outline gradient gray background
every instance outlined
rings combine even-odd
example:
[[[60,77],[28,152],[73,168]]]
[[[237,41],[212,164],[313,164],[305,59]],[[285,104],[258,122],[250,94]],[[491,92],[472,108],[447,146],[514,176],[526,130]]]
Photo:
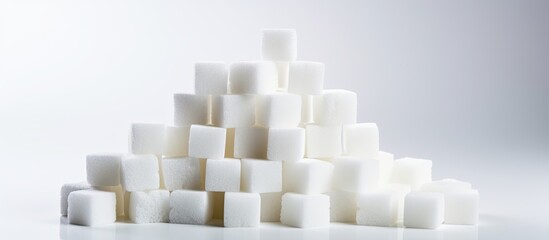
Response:
[[[172,93],[193,90],[193,62],[205,60],[231,61],[259,59],[260,28],[285,27],[296,28],[298,35],[298,59],[324,62],[326,66],[325,88],[342,88],[357,92],[359,100],[359,122],[377,122],[380,128],[382,149],[394,153],[399,157],[408,156],[433,159],[435,178],[451,177],[471,181],[481,192],[481,222],[478,238],[544,238],[549,235],[549,195],[547,187],[549,182],[549,1],[288,1],[117,1],[3,1],[0,5],[0,150],[4,167],[0,167],[0,186],[10,197],[0,207],[2,222],[13,224],[10,230],[20,232],[31,215],[38,229],[58,228],[57,194],[61,183],[85,180],[85,154],[99,151],[125,152],[128,127],[131,122],[157,122],[170,124],[173,116]]]

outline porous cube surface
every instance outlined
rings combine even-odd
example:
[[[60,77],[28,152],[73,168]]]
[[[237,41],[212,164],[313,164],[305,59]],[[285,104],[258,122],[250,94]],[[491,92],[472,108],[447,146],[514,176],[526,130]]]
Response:
[[[163,223],[168,222],[169,218],[169,210],[170,192],[167,190],[154,190],[145,192],[140,191],[132,192],[130,196],[129,217],[132,222],[137,223]]]
[[[333,161],[334,169],[333,177],[334,187],[337,189],[352,192],[359,193],[375,191],[379,185],[379,161],[374,159],[354,157],[349,157],[348,156],[335,158]]]
[[[357,124],[345,125],[343,128],[343,134],[344,152],[346,155],[368,157],[374,158],[378,155],[379,149],[379,131],[376,123],[358,123]]]
[[[409,193],[411,192],[411,188],[409,185],[405,184],[383,184],[379,189],[379,191],[394,193],[398,199],[398,212],[397,214],[398,222],[403,222],[405,196]]]
[[[196,124],[205,125],[209,123],[210,113],[210,95],[199,95],[183,93],[175,93],[174,96],[174,125],[176,126],[187,127]]]
[[[324,85],[324,64],[319,62],[299,61],[295,61],[289,63],[288,92],[289,92],[301,95],[321,95]]]
[[[466,190],[468,191],[445,193],[445,207],[444,224],[470,225],[477,225],[479,216],[479,195],[477,190]]]
[[[231,94],[264,94],[274,92],[278,84],[278,78],[276,65],[274,63],[266,61],[250,61],[246,62],[237,62],[230,65],[229,84]]]
[[[296,127],[299,125],[301,118],[301,96],[289,93],[274,93],[257,96],[257,106],[256,110],[257,118],[257,124],[262,126],[271,128],[278,127]]]
[[[341,222],[352,223],[356,222],[357,202],[356,195],[358,194],[355,193],[337,190],[334,190],[326,194],[330,197],[330,222]]]
[[[201,186],[201,177],[200,160],[196,158],[188,157],[182,158],[166,158],[162,159],[162,165],[164,177],[164,184],[166,189],[171,191],[179,189],[186,189],[199,190]]]
[[[228,89],[228,68],[226,63],[220,62],[196,62],[195,65],[195,94],[200,95],[217,95],[226,94]]]
[[[67,216],[68,210],[68,197],[71,192],[76,191],[82,190],[86,190],[91,188],[90,185],[84,182],[80,182],[82,183],[71,183],[63,184],[60,191],[60,212],[62,216]]]
[[[224,157],[225,151],[226,129],[217,127],[204,126],[200,125],[192,125],[190,129],[189,146],[189,156],[197,158],[207,158],[220,159]]]
[[[357,206],[356,221],[358,225],[379,226],[389,227],[397,225],[398,215],[399,199],[400,195],[396,192],[390,191],[378,191],[374,192],[360,193],[357,198]]]
[[[238,159],[208,159],[206,163],[206,172],[205,187],[206,191],[223,192],[240,192],[241,172],[241,161]]]
[[[289,66],[289,62],[281,61],[283,62],[275,62],[276,68],[277,66],[278,84],[278,89],[276,90],[281,90],[285,92],[287,92],[288,86]]]
[[[258,227],[260,222],[261,202],[260,195],[257,193],[229,192],[225,193],[224,206],[224,213],[223,222],[225,227]]]
[[[412,158],[406,157],[407,158],[398,159],[394,161],[392,173],[391,182],[394,183],[407,184],[411,186],[412,190],[419,190],[423,184],[432,181],[432,161],[430,160]]]
[[[129,148],[129,152],[132,154],[151,154],[159,156],[163,155],[164,145],[165,131],[165,127],[163,124],[141,123],[135,123],[131,125]]]
[[[98,154],[91,154],[87,155],[86,160],[86,164],[87,180],[90,185],[95,186],[116,186],[120,184],[120,162],[123,155],[116,153],[106,153],[104,154],[100,153]]]
[[[305,147],[305,129],[295,127],[297,128],[270,128],[268,134],[267,159],[277,161],[287,161],[294,162],[299,160],[304,157]]]
[[[213,209],[213,193],[204,191],[184,190],[176,190],[171,193],[170,198],[170,206],[169,219],[170,223],[187,224],[205,224],[212,219]]]
[[[330,126],[310,125],[306,125],[306,156],[309,158],[331,158],[336,157],[341,155],[342,151],[342,137],[341,126]]]
[[[286,193],[282,196],[281,207],[281,215],[280,220],[282,224],[294,227],[303,228],[326,227],[330,224],[330,201],[329,196],[321,194],[312,194],[308,195],[293,193]]]
[[[355,124],[357,117],[357,94],[351,91],[338,89],[331,89],[329,90],[324,90],[321,95],[315,96],[313,101],[314,109],[313,111],[315,124],[323,125],[336,125]]]
[[[241,159],[241,184],[242,182],[241,190],[245,192],[261,193],[272,192],[278,192],[282,191],[282,162],[265,160],[253,159]]]
[[[331,187],[331,180],[334,167],[332,163],[315,159],[303,159],[296,162],[288,162],[284,164],[283,183],[284,191],[305,194],[318,194],[328,192]]]
[[[89,226],[101,226],[114,223],[116,219],[116,198],[115,194],[116,193],[92,190],[82,190],[71,192],[68,197],[68,220],[70,224]]]
[[[189,139],[190,131],[190,127],[181,127],[167,126],[165,129],[165,133],[164,148],[163,155],[167,157],[184,157],[188,156]]]
[[[295,61],[297,57],[297,35],[295,29],[262,29],[261,50],[261,57],[263,60],[276,61]]]
[[[434,229],[440,226],[444,220],[444,206],[445,206],[443,194],[430,192],[412,192],[407,194],[405,198],[404,215],[404,226],[412,228],[417,228]]]
[[[158,189],[160,185],[160,181],[158,161],[156,155],[145,154],[143,155],[127,155],[122,157],[121,164],[121,184],[125,191],[131,192],[134,191],[142,191]]]
[[[93,186],[92,189],[102,191],[111,192],[115,193],[116,197],[116,213],[117,217],[119,217],[124,216],[124,212],[125,208],[124,203],[125,205],[125,201],[124,197],[125,193],[121,185],[117,185],[119,186]]]
[[[212,97],[212,124],[219,127],[227,128],[246,127],[252,127],[255,123],[255,97],[252,95],[220,95]]]
[[[281,192],[274,192],[270,193],[262,193],[260,194],[261,200],[261,222],[278,222],[280,221],[281,199],[283,193]]]
[[[234,143],[234,158],[250,158],[265,159],[267,154],[268,129],[263,127],[245,127],[241,128],[235,128]]]

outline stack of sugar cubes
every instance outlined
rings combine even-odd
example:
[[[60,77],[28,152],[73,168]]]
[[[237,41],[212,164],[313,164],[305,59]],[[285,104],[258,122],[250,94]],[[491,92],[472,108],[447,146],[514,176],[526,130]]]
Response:
[[[174,126],[159,124],[133,124],[129,133],[129,154],[108,153],[90,154],[86,158],[87,183],[65,184],[61,190],[61,213],[68,216],[69,223],[90,226],[110,224],[123,217],[135,223],[207,224],[213,219],[222,219],[224,227],[258,227],[261,222],[280,222],[285,225],[301,228],[329,226],[329,222],[344,222],[373,226],[399,226],[434,229],[443,224],[478,224],[478,193],[469,183],[450,179],[431,181],[432,160],[405,158],[394,160],[393,154],[379,150],[379,132],[376,123],[357,123],[357,95],[353,91],[334,89],[324,91],[324,63],[297,60],[297,37],[294,29],[267,29],[262,32],[261,61],[236,62],[229,65],[221,62],[201,62],[195,64],[195,94],[179,93],[174,95]]]

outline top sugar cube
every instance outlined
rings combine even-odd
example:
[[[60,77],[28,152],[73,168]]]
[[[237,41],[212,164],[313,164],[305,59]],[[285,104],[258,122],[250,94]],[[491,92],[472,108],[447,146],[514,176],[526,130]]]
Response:
[[[263,60],[274,61],[295,61],[297,57],[297,35],[295,29],[264,29],[262,32],[261,48],[262,48],[261,56]]]

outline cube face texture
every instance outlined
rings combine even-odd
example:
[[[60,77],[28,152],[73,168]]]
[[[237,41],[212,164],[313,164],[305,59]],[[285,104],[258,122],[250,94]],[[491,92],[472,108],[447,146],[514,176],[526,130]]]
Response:
[[[424,183],[432,182],[432,161],[430,160],[410,158],[403,158],[394,161],[393,169],[392,173],[391,182],[394,183],[407,184],[411,186],[412,190],[419,190]]]
[[[440,226],[444,220],[444,194],[427,192],[412,192],[407,194],[405,198],[404,217],[404,226],[412,228],[417,228],[434,229]]]
[[[290,62],[289,67],[288,88],[288,92],[289,92],[301,95],[321,95],[324,85],[324,64],[318,62],[296,61],[294,62]]]
[[[278,192],[282,191],[282,162],[270,161],[266,160],[250,159],[241,159],[241,175],[242,179],[241,182],[242,184],[241,189],[243,192],[262,193],[274,192]]]
[[[169,219],[170,223],[187,224],[205,224],[212,219],[213,209],[213,193],[202,191],[180,190],[176,190],[171,193],[170,198],[170,206]]]
[[[331,187],[331,183],[334,166],[329,162],[313,159],[303,159],[296,162],[288,162],[288,164],[284,164],[283,187],[286,192],[290,192],[304,194],[317,194],[329,192]]]
[[[289,62],[275,62],[276,68],[277,68],[278,82],[278,89],[281,89],[287,91],[288,87],[289,67]]]
[[[130,135],[129,152],[132,154],[151,154],[159,156],[163,155],[164,146],[165,130],[165,126],[161,124],[135,123],[131,127]]]
[[[357,210],[356,221],[358,225],[379,226],[389,227],[396,226],[398,219],[398,213],[399,195],[395,192],[389,192],[384,191],[380,192],[360,193],[357,198]]]
[[[260,194],[256,193],[229,192],[225,193],[224,208],[224,227],[258,227],[260,222],[261,204]]]
[[[334,90],[324,90],[321,95],[315,96],[313,101],[314,109],[314,122],[320,125],[336,125],[355,124],[357,117],[357,97],[356,93],[346,90],[332,89]]]
[[[261,56],[263,60],[274,61],[295,61],[297,57],[297,35],[295,29],[265,29],[262,31],[261,50]]]
[[[111,192],[107,192],[91,190],[83,190],[79,191],[74,191],[69,194],[68,199],[68,220],[70,224],[89,226],[99,226],[108,225],[114,223],[116,219],[116,198],[115,194]]]
[[[216,95],[227,94],[228,86],[228,67],[226,63],[220,62],[199,62],[195,64],[195,94],[200,95]]]
[[[379,185],[379,162],[373,159],[352,157],[339,157],[333,160],[334,165],[333,182],[336,189],[357,193],[370,192],[376,190]]]
[[[208,159],[206,163],[206,174],[205,187],[206,191],[219,192],[240,192],[241,172],[241,161],[238,159]]]
[[[124,216],[125,212],[125,201],[124,197],[125,193],[120,185],[116,186],[93,186],[92,189],[95,190],[109,192],[115,193],[116,197],[116,213],[117,217],[121,217]]]
[[[330,197],[330,222],[337,222],[356,223],[357,203],[356,193],[335,190],[326,194]]]
[[[201,175],[200,160],[196,158],[187,157],[185,158],[166,158],[162,159],[162,167],[164,176],[164,180],[165,188],[171,191],[180,189],[184,189],[199,190],[201,187]]]
[[[210,113],[210,95],[200,95],[190,94],[178,93],[174,95],[174,125],[182,127],[188,127],[195,124],[205,125],[209,123]]]
[[[274,63],[265,61],[252,61],[248,62],[238,62],[231,64],[229,76],[229,86],[231,94],[264,94],[274,92],[274,91],[278,84],[278,78],[276,65]]]
[[[319,194],[307,195],[292,193],[287,193],[282,196],[281,209],[281,217],[280,219],[281,223],[286,225],[301,228],[324,227],[329,226],[330,220],[330,200],[327,195]]]
[[[167,157],[184,157],[188,156],[189,139],[190,131],[190,127],[179,127],[167,126],[165,130],[165,135],[164,148],[163,155]]]
[[[129,192],[138,191],[142,191],[158,189],[160,186],[159,182],[160,182],[159,170],[158,161],[155,155],[127,155],[122,158],[121,163],[121,183],[124,190]]]
[[[212,97],[212,123],[216,126],[226,128],[247,127],[252,127],[255,123],[255,97],[251,95],[220,95]]]
[[[409,193],[411,192],[411,188],[409,185],[405,184],[386,184],[382,186],[381,186],[379,190],[383,192],[395,194],[398,201],[398,209],[397,218],[399,222],[403,221],[404,214],[404,210],[405,196]]]
[[[340,126],[328,126],[310,125],[306,125],[306,156],[309,158],[331,158],[336,157],[341,155],[342,151],[342,134]]]
[[[447,224],[470,225],[478,225],[479,207],[479,195],[477,190],[467,190],[469,191],[446,193],[445,196],[445,208],[444,223]]]
[[[82,190],[86,190],[92,188],[87,183],[81,182],[83,183],[71,183],[63,184],[60,191],[60,212],[62,216],[67,216],[68,212],[68,198],[70,193],[76,191]]]
[[[223,159],[225,152],[226,129],[222,128],[205,126],[197,125],[192,125],[190,129],[189,146],[189,157],[202,158]]]
[[[170,192],[167,190],[152,190],[154,191],[142,192],[132,192],[130,197],[129,216],[130,220],[135,223],[164,223],[169,221],[169,208]]]
[[[282,192],[274,192],[272,193],[262,193],[260,194],[261,200],[261,222],[279,222],[280,220],[281,202]]]
[[[344,151],[346,155],[355,156],[369,157],[373,158],[377,156],[379,152],[379,131],[376,123],[359,123],[355,124],[347,125],[343,127],[343,133]]]
[[[272,128],[296,127],[299,125],[301,118],[301,96],[295,94],[285,93],[274,93],[266,95],[257,96],[257,124],[261,126]]]
[[[235,128],[234,143],[234,158],[248,158],[265,159],[267,154],[268,129],[261,127],[246,127],[242,128]]]
[[[87,155],[86,160],[86,164],[87,180],[90,185],[95,186],[116,186],[120,184],[120,165],[122,154],[114,154],[93,154]]]
[[[285,161],[294,162],[299,160],[304,157],[305,147],[305,130],[302,128],[270,128],[268,135],[267,159],[277,161]]]

